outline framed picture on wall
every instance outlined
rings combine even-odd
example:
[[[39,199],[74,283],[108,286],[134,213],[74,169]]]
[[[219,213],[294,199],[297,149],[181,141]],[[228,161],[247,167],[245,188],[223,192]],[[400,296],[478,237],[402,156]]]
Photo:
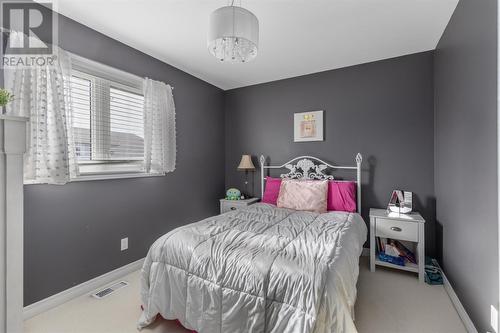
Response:
[[[297,113],[294,114],[294,142],[322,141],[324,140],[323,125],[323,110],[319,111],[316,111]]]

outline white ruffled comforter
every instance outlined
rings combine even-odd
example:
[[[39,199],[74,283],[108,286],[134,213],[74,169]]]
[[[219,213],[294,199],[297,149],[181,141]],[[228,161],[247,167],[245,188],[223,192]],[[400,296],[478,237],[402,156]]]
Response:
[[[321,214],[277,208],[271,205],[259,203],[242,210],[233,211],[178,228],[159,238],[150,249],[142,269],[142,288],[141,293],[144,310],[138,324],[139,329],[153,322],[157,314],[167,319],[177,319],[186,327],[202,333],[209,332],[356,332],[353,320],[353,309],[356,297],[356,285],[358,274],[358,262],[367,233],[366,225],[359,214],[336,212]]]

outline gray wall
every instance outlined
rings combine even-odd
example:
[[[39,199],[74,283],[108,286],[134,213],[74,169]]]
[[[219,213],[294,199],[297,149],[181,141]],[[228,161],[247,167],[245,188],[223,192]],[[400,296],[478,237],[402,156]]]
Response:
[[[77,54],[137,75],[150,77],[173,85],[177,114],[177,170],[164,177],[83,182],[71,183],[63,186],[43,185],[25,186],[25,306],[32,303],[129,263],[145,256],[148,248],[156,238],[173,228],[218,213],[218,200],[224,192],[224,138],[223,91],[172,67],[71,20],[60,17],[60,47]],[[120,253],[120,240],[124,237],[129,237],[129,250]]]
[[[461,0],[435,52],[435,190],[437,201],[437,215],[438,227],[437,248],[442,257],[442,261],[445,271],[460,299],[480,332],[490,331],[490,305],[498,306],[498,256],[497,129],[497,0]]]
[[[369,207],[385,207],[393,189],[403,189],[415,192],[415,207],[426,219],[427,250],[432,254],[434,250],[434,224],[435,208],[434,204],[433,147],[433,52],[427,52],[408,56],[242,88],[227,91],[225,101],[226,127],[226,187],[233,186],[241,188],[244,176],[236,170],[241,154],[253,154],[255,164],[260,153],[268,156],[273,163],[280,164],[297,155],[313,155],[339,165],[355,165],[354,158],[357,151],[364,155],[362,190],[363,215],[366,221]],[[293,143],[293,112],[325,110],[325,142]],[[253,175],[255,183],[255,195],[260,195],[259,171]]]

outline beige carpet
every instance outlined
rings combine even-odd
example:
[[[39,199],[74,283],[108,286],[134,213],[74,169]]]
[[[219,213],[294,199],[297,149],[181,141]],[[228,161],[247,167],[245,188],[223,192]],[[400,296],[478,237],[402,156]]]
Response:
[[[358,298],[356,306],[356,323],[359,333],[398,333],[411,332],[460,333],[466,331],[443,287],[420,284],[414,274],[380,268],[374,273],[369,273],[367,257],[361,257],[360,274],[358,285]],[[139,273],[135,272],[123,278],[131,284],[101,301],[88,296],[83,296],[36,316],[25,322],[25,333],[135,333],[137,320],[140,314],[139,302]],[[146,333],[183,333],[188,332],[172,322],[159,321],[142,331]]]

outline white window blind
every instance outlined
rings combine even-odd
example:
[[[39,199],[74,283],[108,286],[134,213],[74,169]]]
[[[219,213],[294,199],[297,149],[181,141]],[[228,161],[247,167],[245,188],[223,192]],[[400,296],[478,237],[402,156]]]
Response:
[[[86,79],[80,78],[72,75],[71,80],[71,97],[73,105],[73,132],[75,144],[77,160],[84,161],[91,160],[91,100],[91,81]]]
[[[140,95],[123,90],[111,87],[110,92],[110,158],[116,160],[143,160],[144,156],[144,134],[143,111],[144,98]]]
[[[79,163],[81,174],[141,172],[144,158],[144,127],[143,112],[144,98],[141,91],[133,87],[95,75],[74,70],[71,81],[71,97],[73,105],[73,125],[77,159]]]

